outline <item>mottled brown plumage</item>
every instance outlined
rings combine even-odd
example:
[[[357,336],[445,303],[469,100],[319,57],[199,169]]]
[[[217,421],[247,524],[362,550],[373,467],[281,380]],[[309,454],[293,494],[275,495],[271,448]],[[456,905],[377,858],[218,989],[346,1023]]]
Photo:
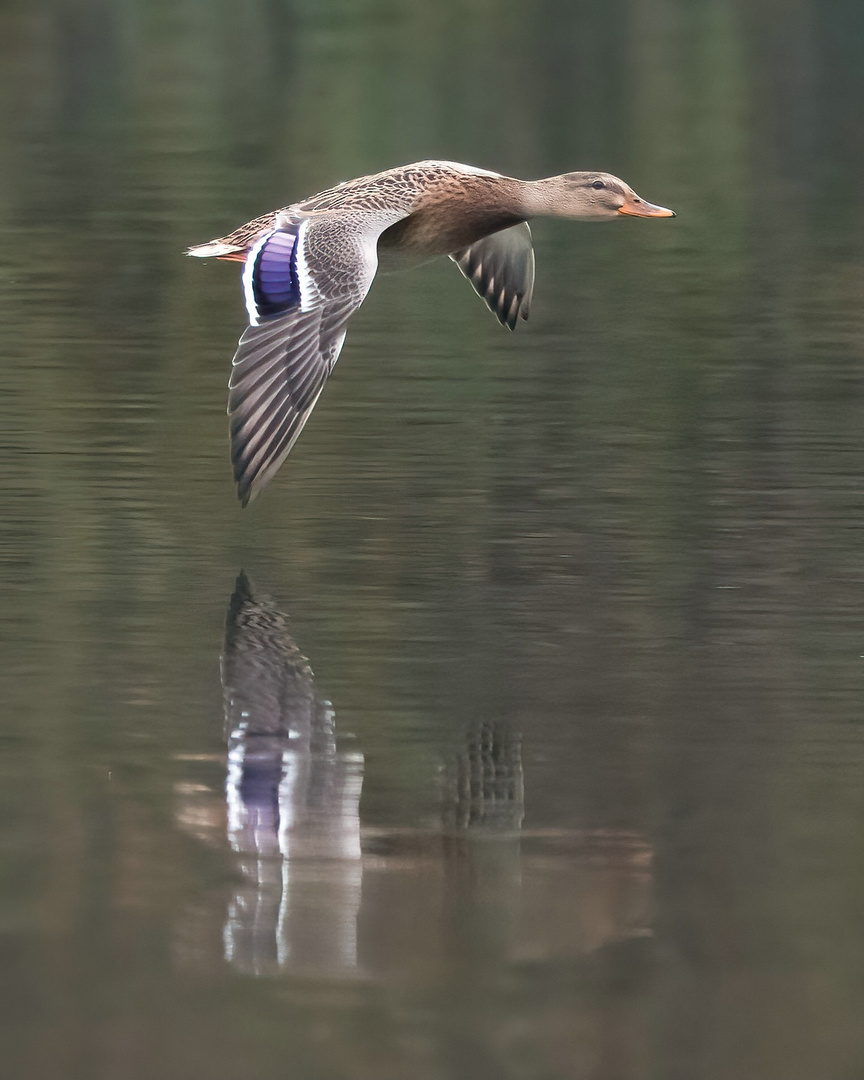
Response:
[[[250,320],[234,358],[228,399],[235,481],[244,506],[265,486],[294,444],[335,364],[344,339],[347,320],[364,299],[376,271],[379,251],[395,250],[419,259],[450,255],[502,324],[514,330],[518,318],[528,318],[534,279],[534,255],[527,220],[540,215],[603,220],[620,216],[669,217],[673,212],[643,201],[622,180],[605,173],[577,172],[535,181],[524,181],[453,162],[424,161],[351,180],[249,222],[229,234],[188,250],[189,255],[244,261],[243,283]]]

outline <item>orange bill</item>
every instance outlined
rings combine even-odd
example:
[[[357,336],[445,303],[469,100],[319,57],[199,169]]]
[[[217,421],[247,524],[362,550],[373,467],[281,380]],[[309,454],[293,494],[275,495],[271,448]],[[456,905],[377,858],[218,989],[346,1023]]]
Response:
[[[672,217],[676,216],[674,211],[660,206],[649,203],[634,195],[628,195],[623,205],[618,209],[618,213],[622,215],[642,217]]]

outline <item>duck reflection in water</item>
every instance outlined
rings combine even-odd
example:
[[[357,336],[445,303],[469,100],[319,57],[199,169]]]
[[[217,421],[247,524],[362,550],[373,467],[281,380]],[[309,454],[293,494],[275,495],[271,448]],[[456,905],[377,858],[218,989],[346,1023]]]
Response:
[[[392,802],[389,822],[361,827],[360,806],[364,759],[337,740],[333,708],[316,690],[312,669],[289,633],[287,616],[241,573],[229,600],[221,665],[228,762],[219,757],[220,779],[191,783],[195,755],[181,755],[187,762],[186,780],[178,784],[178,820],[185,831],[223,851],[226,834],[240,879],[227,893],[221,888],[188,909],[177,936],[178,960],[199,970],[226,962],[236,971],[257,976],[279,975],[423,985],[439,971],[455,972],[460,989],[453,1008],[475,991],[481,997],[505,967],[514,972],[560,971],[568,963],[578,970],[613,946],[613,966],[631,963],[617,946],[644,938],[651,919],[651,850],[639,834],[614,828],[524,827],[524,782],[519,712],[506,702],[469,713],[436,770],[438,799],[417,816],[417,803]]]
[[[225,958],[236,967],[256,975],[288,967],[345,976],[357,967],[357,923],[362,881],[359,810],[363,768],[362,754],[344,752],[337,747],[333,709],[316,691],[312,669],[288,631],[287,620],[270,599],[256,593],[248,577],[241,572],[229,604],[221,666],[228,755],[226,790],[228,838],[246,880],[230,899],[223,935]]]
[[[241,572],[229,602],[221,667],[227,745],[226,831],[244,880],[230,898],[222,933],[225,959],[240,971],[261,975],[285,970],[343,977],[358,973],[358,921],[363,877],[359,807],[363,773],[363,755],[338,748],[334,710],[317,692],[310,664],[289,633],[287,616]],[[461,940],[457,950],[507,955],[517,919],[521,883],[520,836],[524,805],[520,740],[507,720],[471,723],[460,746],[444,766],[441,817],[424,838],[398,827],[366,838],[373,867],[367,931],[375,939],[392,937],[378,922],[377,913],[385,913],[393,929],[401,920],[390,856],[399,854],[420,871],[416,880],[426,894],[408,907],[427,914],[436,950]],[[424,951],[413,930],[396,948],[404,957]],[[380,957],[370,955],[367,942],[364,971],[379,973]]]

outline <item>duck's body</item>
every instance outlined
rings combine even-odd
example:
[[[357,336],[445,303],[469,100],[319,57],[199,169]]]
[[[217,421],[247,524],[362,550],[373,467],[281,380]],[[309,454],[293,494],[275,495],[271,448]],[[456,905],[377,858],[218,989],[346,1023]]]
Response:
[[[603,220],[623,214],[648,217],[673,216],[673,212],[642,201],[625,183],[605,173],[571,173],[538,181],[524,181],[454,162],[424,161],[349,181],[254,220],[223,237],[189,249],[189,255],[243,261],[243,287],[250,319],[234,358],[229,398],[233,464],[239,495],[244,505],[265,486],[294,444],[334,366],[344,339],[347,320],[362,302],[377,270],[379,249],[402,252],[415,260],[449,254],[502,324],[514,330],[518,317],[528,318],[534,278],[534,258],[528,219],[541,215]]]
[[[398,214],[398,222],[380,233],[378,248],[396,248],[424,257],[447,255],[493,232],[527,219],[520,190],[521,181],[456,163],[429,161],[405,166],[347,181],[301,201],[259,217],[211,243],[191,248],[189,254],[245,261],[246,253],[261,235],[275,227],[276,220],[282,216],[307,216],[349,212]]]

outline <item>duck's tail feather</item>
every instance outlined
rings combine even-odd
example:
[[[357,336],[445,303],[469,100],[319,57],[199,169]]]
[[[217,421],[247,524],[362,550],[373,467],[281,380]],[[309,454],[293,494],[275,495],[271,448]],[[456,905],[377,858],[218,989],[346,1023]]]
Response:
[[[246,257],[245,249],[234,244],[230,244],[219,239],[205,244],[193,246],[187,249],[186,254],[193,257],[205,258],[213,257],[225,260],[244,262]]]

